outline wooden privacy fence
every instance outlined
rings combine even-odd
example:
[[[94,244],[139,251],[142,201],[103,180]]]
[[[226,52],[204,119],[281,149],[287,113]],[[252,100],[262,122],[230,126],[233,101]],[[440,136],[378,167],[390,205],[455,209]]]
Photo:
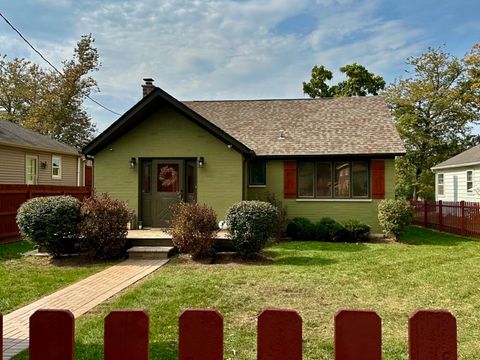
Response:
[[[456,318],[447,311],[421,310],[411,314],[408,324],[409,360],[457,360]],[[380,360],[382,351],[381,346],[381,319],[374,311],[342,310],[336,314],[334,322],[334,344],[335,360]],[[257,327],[257,360],[302,360],[302,319],[296,311],[285,309],[266,309],[258,316]],[[191,309],[183,312],[179,319],[179,328],[178,359],[183,360],[222,360],[224,354],[223,317],[217,310]],[[30,360],[74,360],[74,317],[69,310],[37,310],[30,318],[29,355]],[[104,320],[104,360],[147,360],[149,356],[149,316],[141,310],[112,311]]]
[[[29,199],[36,197],[59,195],[71,195],[81,200],[91,195],[91,188],[87,187],[61,186],[39,185],[21,185],[0,184],[0,242],[4,239],[18,236],[19,234],[15,219],[16,217],[17,211],[22,204]]]
[[[413,223],[425,227],[465,236],[480,237],[480,203],[463,201],[459,202],[427,201],[411,201],[411,205],[414,210],[414,216]]]

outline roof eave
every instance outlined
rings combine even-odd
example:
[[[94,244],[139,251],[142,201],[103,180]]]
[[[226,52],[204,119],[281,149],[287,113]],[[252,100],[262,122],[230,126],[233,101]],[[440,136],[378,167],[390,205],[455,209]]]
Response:
[[[477,162],[459,163],[460,164],[445,165],[439,165],[432,167],[431,168],[432,171],[446,169],[464,167],[471,166],[480,165],[480,161],[475,161]]]
[[[326,154],[276,154],[256,155],[257,158],[277,158],[275,159],[282,158],[317,158],[322,157],[326,158],[327,157],[331,158],[346,157],[361,157],[366,158],[364,157],[377,158],[393,158],[397,156],[401,156],[405,155],[405,152],[396,152],[390,153],[387,152],[383,153],[348,153]]]
[[[0,141],[0,145],[5,146],[21,149],[28,150],[40,151],[55,154],[68,155],[81,157],[82,155],[80,151],[70,151],[58,149],[49,148],[45,147],[40,147],[31,145],[12,143],[8,142]]]

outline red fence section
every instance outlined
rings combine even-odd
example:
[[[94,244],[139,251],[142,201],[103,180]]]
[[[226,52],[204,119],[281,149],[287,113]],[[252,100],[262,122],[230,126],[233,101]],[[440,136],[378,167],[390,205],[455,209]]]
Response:
[[[414,210],[414,216],[413,223],[421,226],[464,236],[480,237],[480,203],[460,201],[462,202],[424,201],[411,201],[411,205]]]
[[[61,186],[39,185],[18,185],[0,184],[0,242],[4,239],[18,236],[19,234],[15,219],[17,211],[22,204],[29,199],[36,197],[60,195],[70,195],[82,200],[91,195],[91,188],[87,187]]]
[[[408,326],[409,352],[409,360],[457,360],[457,327],[455,317],[447,311],[419,310],[410,316]],[[335,317],[335,360],[381,359],[381,319],[374,311],[342,310]],[[302,360],[302,319],[296,311],[285,309],[268,309],[261,313],[258,320],[257,359],[272,360]],[[179,321],[179,360],[223,360],[223,318],[217,310],[191,309],[183,312]],[[42,359],[61,360],[74,358],[74,316],[67,310],[38,310],[30,317],[30,359],[35,360]],[[105,359],[128,360],[148,360],[148,315],[142,310],[123,310],[110,313],[105,319]],[[2,351],[1,340],[4,335],[0,326],[0,355]],[[0,325],[3,319],[0,313]]]

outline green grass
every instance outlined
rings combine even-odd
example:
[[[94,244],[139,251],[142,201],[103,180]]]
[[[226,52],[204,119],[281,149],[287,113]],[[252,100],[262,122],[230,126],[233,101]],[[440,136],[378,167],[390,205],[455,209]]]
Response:
[[[256,264],[229,263],[208,265],[175,259],[131,290],[100,306],[77,321],[76,334],[76,359],[102,359],[103,319],[110,310],[122,308],[145,308],[150,315],[150,327],[151,359],[177,359],[178,317],[182,310],[190,307],[217,308],[224,315],[225,359],[232,359],[232,350],[236,350],[238,359],[256,359],[256,316],[265,307],[282,307],[296,309],[303,318],[304,359],[333,359],[333,317],[340,308],[375,309],[383,319],[383,359],[407,359],[407,317],[417,308],[447,308],[458,318],[459,359],[478,359],[480,355],[480,310],[480,242],[412,227],[403,237],[401,244],[342,244],[311,242],[296,242],[282,243],[269,248],[264,252],[274,260],[270,263]]]
[[[95,273],[112,264],[87,261],[82,258],[74,258],[76,257],[57,259],[52,259],[48,257],[26,257],[22,254],[33,249],[33,246],[25,241],[6,244],[0,244],[0,313],[6,314],[15,309],[34,301],[63,287]]]

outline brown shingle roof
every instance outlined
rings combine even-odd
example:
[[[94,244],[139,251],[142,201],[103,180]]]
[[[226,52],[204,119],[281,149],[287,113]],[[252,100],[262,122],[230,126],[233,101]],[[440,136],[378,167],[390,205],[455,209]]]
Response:
[[[477,145],[455,156],[450,158],[439,164],[434,166],[432,169],[436,169],[452,167],[457,167],[465,165],[470,164],[480,163],[480,145]]]
[[[341,155],[350,154],[354,155],[367,154],[404,154],[405,149],[392,121],[385,100],[379,96],[370,96],[366,97],[357,97],[322,99],[266,100],[212,101],[188,101],[182,102],[196,112],[254,151],[257,156],[270,155]],[[283,132],[284,138],[279,135]]]
[[[24,128],[21,126],[13,123],[9,121],[0,119],[0,143],[7,144],[18,147],[36,148],[51,152],[58,152],[77,155],[80,155],[79,151],[73,147],[60,142],[47,136],[40,134],[29,129]]]

